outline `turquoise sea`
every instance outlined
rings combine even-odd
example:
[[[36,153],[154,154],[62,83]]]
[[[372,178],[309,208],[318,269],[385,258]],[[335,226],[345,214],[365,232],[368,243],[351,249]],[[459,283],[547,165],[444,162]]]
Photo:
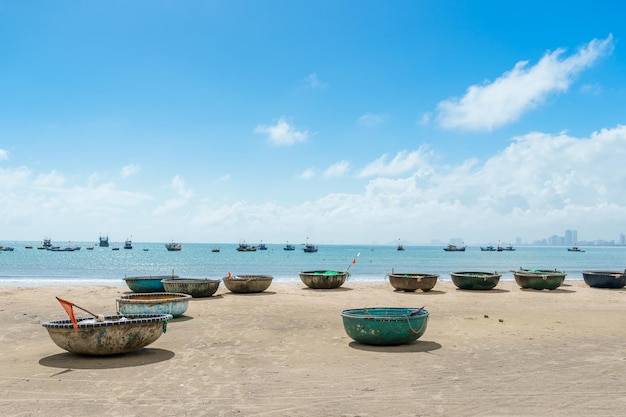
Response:
[[[612,270],[621,271],[626,268],[626,247],[583,247],[584,252],[569,252],[566,247],[544,247],[518,246],[515,251],[483,252],[479,246],[469,246],[465,252],[445,252],[441,246],[405,246],[405,251],[397,251],[395,246],[345,245],[320,245],[317,253],[304,253],[302,245],[296,245],[296,251],[283,251],[284,244],[267,244],[268,251],[237,252],[237,244],[184,244],[180,252],[168,252],[163,243],[149,243],[133,242],[133,249],[122,249],[123,244],[112,243],[107,249],[95,246],[93,250],[87,250],[87,246],[94,246],[94,242],[72,242],[71,246],[81,246],[81,250],[70,252],[57,252],[37,249],[41,242],[12,242],[2,241],[0,245],[13,247],[14,251],[0,251],[0,286],[94,285],[125,286],[124,277],[151,275],[168,275],[172,273],[187,278],[222,278],[230,272],[234,275],[272,275],[275,283],[300,283],[298,272],[310,270],[344,270],[350,266],[349,282],[376,283],[386,282],[386,274],[394,272],[419,272],[440,274],[440,280],[450,281],[450,272],[471,271],[496,271],[503,274],[501,280],[514,281],[512,270],[521,268],[536,269],[558,269],[566,272],[568,280],[582,280],[582,270]],[[219,253],[212,252],[212,248],[221,248]]]

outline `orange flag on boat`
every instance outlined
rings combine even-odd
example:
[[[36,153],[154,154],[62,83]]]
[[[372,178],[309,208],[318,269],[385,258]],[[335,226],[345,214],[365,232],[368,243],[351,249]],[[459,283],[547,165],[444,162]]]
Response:
[[[356,259],[360,256],[360,252],[359,251],[354,259],[353,258],[352,264],[356,264]]]
[[[58,297],[55,298],[60,302],[62,306],[69,316],[73,325],[75,331],[78,332],[78,324],[73,310],[74,304],[68,301],[62,299]]]
[[[229,271],[227,276],[229,280],[230,279],[232,278],[232,275],[230,271]]]

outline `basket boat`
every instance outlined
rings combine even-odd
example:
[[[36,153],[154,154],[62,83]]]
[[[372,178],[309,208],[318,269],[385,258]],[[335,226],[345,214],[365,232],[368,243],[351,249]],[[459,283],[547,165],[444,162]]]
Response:
[[[178,275],[165,275],[163,276],[143,276],[127,277],[123,278],[130,290],[134,292],[141,293],[164,292],[165,290],[162,280],[169,279],[178,278]]]
[[[413,292],[419,289],[425,292],[430,291],[436,285],[439,275],[426,273],[414,272],[393,272],[388,274],[389,280],[394,289],[400,291]]]
[[[65,350],[76,354],[98,356],[111,355],[136,351],[154,342],[166,331],[167,321],[171,319],[173,315],[165,314],[148,314],[146,315],[112,315],[104,317],[105,321],[98,322],[90,318],[78,318],[78,328],[76,332],[70,319],[51,321],[42,324],[47,330],[51,339],[56,345]]]
[[[548,290],[554,290],[562,285],[566,276],[564,272],[556,270],[522,270],[513,272],[516,283],[523,289]]]
[[[428,322],[429,312],[423,308],[374,307],[344,310],[341,314],[345,331],[352,339],[363,344],[385,346],[406,344],[416,340],[424,334]]]
[[[208,297],[212,296],[216,292],[219,287],[221,280],[217,279],[201,279],[185,278],[183,279],[171,279],[163,280],[163,285],[166,292],[181,293],[188,294],[195,298]]]
[[[489,290],[495,288],[499,282],[501,275],[495,272],[454,272],[450,274],[453,282],[459,289],[470,290]]]
[[[233,293],[259,293],[268,289],[272,282],[273,277],[268,275],[241,275],[237,276],[224,277],[222,280],[226,288]]]
[[[614,271],[592,270],[582,271],[584,282],[591,287],[602,288],[622,288],[626,286],[626,271]]]
[[[344,284],[349,275],[348,271],[317,270],[315,271],[304,271],[299,273],[299,276],[302,282],[308,287],[314,289],[332,289],[340,287]]]
[[[120,296],[116,298],[117,308],[119,314],[169,314],[175,317],[181,316],[187,309],[189,299],[192,298],[189,294],[165,292],[156,292],[154,293],[148,293],[128,294]]]

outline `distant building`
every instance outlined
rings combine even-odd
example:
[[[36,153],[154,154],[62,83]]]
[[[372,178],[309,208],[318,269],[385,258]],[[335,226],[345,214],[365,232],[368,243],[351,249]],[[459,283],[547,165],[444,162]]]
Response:
[[[564,244],[569,246],[576,245],[578,241],[577,236],[577,231],[575,230],[569,230],[569,229],[565,231],[564,242]]]

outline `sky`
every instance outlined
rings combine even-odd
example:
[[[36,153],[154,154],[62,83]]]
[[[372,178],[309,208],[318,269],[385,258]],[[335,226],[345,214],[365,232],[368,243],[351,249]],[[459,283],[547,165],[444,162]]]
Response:
[[[530,242],[577,229],[579,240],[617,240],[626,230],[626,47],[623,41],[626,5],[616,1],[587,1],[315,0],[252,0],[198,1],[148,0],[70,1],[0,0],[0,242],[13,240],[94,241],[105,233],[115,243],[130,238],[139,242],[257,243],[378,244],[426,244],[461,239],[467,243]]]

